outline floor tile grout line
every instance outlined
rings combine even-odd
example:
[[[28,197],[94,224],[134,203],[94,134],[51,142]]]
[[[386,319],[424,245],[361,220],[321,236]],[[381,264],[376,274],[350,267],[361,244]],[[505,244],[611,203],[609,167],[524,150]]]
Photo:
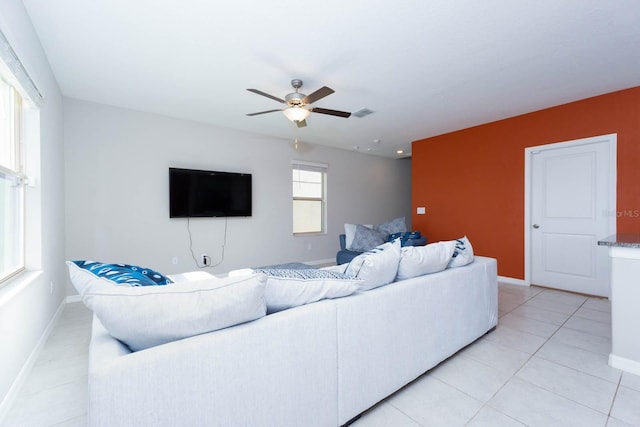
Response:
[[[84,380],[83,382],[87,382],[88,376],[84,375],[73,378],[70,378],[68,381],[38,389],[37,391],[30,391],[32,392],[21,390],[22,395],[19,397],[26,399],[35,397],[39,394],[44,392],[51,391],[64,386]]]
[[[499,413],[504,416],[524,426],[526,426],[526,424],[510,415],[505,413],[498,409],[493,407],[488,404],[490,399],[487,402],[483,403],[483,404],[469,420],[464,426],[468,426],[483,409],[488,408]]]
[[[578,405],[588,409],[599,413],[609,418],[609,413],[603,412],[586,404],[577,401],[571,398],[558,393],[554,391],[538,385],[527,380],[522,378],[518,378],[519,380],[527,383],[534,387],[552,394],[561,398],[565,399]],[[612,406],[615,399],[615,393],[612,402]]]
[[[608,417],[611,417],[611,415],[615,401],[621,386],[622,377],[623,375],[621,374],[619,379],[617,385],[609,410]]]
[[[554,363],[560,366],[588,375],[592,377],[601,379],[611,383],[613,382],[600,377],[594,375],[587,372],[582,371],[573,367],[562,364],[546,358],[542,356],[537,354],[540,350],[545,345],[558,333],[575,314],[582,306],[586,301],[577,307],[573,314],[570,315],[567,319],[547,340],[547,341],[536,350],[532,356],[535,355],[540,358],[549,362]],[[585,349],[568,344],[563,344],[570,347],[584,351],[601,356],[601,354]],[[587,332],[577,330],[567,327],[568,329],[584,333]]]
[[[56,427],[74,420],[79,420],[86,417],[86,413],[81,415],[72,417],[68,419],[58,422],[54,424],[49,424],[48,427]]]
[[[516,313],[512,313],[515,315],[529,319],[538,321],[544,323],[550,324],[556,326],[562,327],[570,318],[574,316],[579,307],[578,308],[568,315],[567,319],[560,325],[558,325],[554,323],[547,322],[542,320],[529,317],[523,314],[523,315],[518,314]],[[548,312],[565,315],[567,315],[567,313],[561,313],[551,310],[546,309],[539,307],[534,307],[534,308]],[[515,310],[521,306],[519,306],[514,309]],[[522,304],[522,305],[526,304],[526,302]]]
[[[608,380],[599,376],[577,369],[571,366],[568,366],[564,364],[549,359],[542,356],[537,355],[536,357],[546,361],[571,370],[600,380],[605,381],[611,384],[616,384],[616,382]],[[573,347],[580,350],[589,351],[587,350],[581,349],[577,347]],[[598,354],[592,352],[590,353],[599,355]]]
[[[553,333],[557,332],[557,330],[561,328],[561,326],[536,319],[531,318],[523,316],[513,313],[508,313],[528,321],[536,322],[555,327],[557,329]],[[546,335],[540,335],[536,333],[517,328],[516,325],[511,326],[506,324],[502,326],[509,328],[517,330],[521,332],[536,336],[545,339],[550,337]]]
[[[417,425],[421,427],[428,427],[426,426],[425,426],[421,423],[405,412],[389,401],[387,403],[402,414],[408,418],[412,421]]]
[[[531,296],[527,296],[527,299],[523,302],[519,304],[512,309],[504,313],[503,316],[499,316],[498,320],[499,322],[499,318],[511,313],[518,308],[523,305],[528,301],[530,300],[540,293],[539,291],[536,295]],[[499,301],[500,295],[499,297],[500,287],[498,287],[498,309],[499,307]]]
[[[556,334],[575,314],[587,301],[586,299],[567,319],[531,356],[514,374],[507,382],[511,381],[524,367],[534,356],[536,356],[543,360],[547,361],[572,370],[589,376],[595,378],[612,383],[612,382],[602,378],[566,365],[547,359],[542,356],[537,356],[537,354],[543,346],[547,344]],[[555,395],[563,398],[594,411],[598,412],[610,418],[610,413],[613,406],[618,389],[619,389],[622,375],[621,374],[611,403],[611,407],[609,413],[605,413],[570,398],[548,389],[535,384],[523,378],[517,378],[520,380],[528,383],[535,387],[546,391]],[[587,351],[587,350],[572,346],[568,344],[568,346],[582,350]],[[596,353],[590,352],[596,354]]]
[[[496,410],[501,413],[502,413],[499,409],[492,407],[489,403],[505,386],[515,378],[518,372],[532,359],[536,352],[530,355],[514,373],[500,387],[494,393],[482,406],[488,406],[492,409]],[[521,420],[516,419],[516,421],[525,424]],[[539,347],[540,349],[548,340],[548,338],[546,342]]]

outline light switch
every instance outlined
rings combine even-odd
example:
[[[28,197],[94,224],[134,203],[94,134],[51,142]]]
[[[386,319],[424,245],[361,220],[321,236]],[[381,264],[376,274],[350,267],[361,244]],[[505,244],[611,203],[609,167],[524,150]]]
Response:
[[[424,215],[426,212],[426,208],[424,207],[417,207],[417,214],[422,215]]]

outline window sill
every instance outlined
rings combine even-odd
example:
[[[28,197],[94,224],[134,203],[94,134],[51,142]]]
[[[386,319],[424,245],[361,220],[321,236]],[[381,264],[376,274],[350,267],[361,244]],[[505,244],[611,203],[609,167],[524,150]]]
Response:
[[[0,289],[0,307],[11,300],[16,295],[39,279],[43,274],[42,270],[28,270],[22,272],[10,279],[5,283],[3,283]]]

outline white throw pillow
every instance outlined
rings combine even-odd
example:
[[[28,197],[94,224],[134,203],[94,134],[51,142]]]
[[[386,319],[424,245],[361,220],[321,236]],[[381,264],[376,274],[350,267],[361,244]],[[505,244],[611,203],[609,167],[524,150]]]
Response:
[[[111,281],[95,275],[71,262],[67,262],[72,282],[80,294],[85,305],[92,310],[110,334],[127,345],[134,352],[169,342],[250,321],[264,316],[266,312],[264,297],[266,277],[260,274],[236,278],[215,278],[156,286],[132,287],[125,285],[116,285]]]
[[[187,272],[176,274],[166,276],[175,283],[180,283],[198,280],[209,279],[216,277],[205,271],[193,271],[191,272]]]
[[[371,250],[357,256],[350,262],[346,270],[347,275],[364,280],[360,284],[360,290],[366,291],[393,282],[396,276],[400,259],[401,247],[400,239],[397,239],[392,242],[385,243]]]
[[[327,270],[313,269],[285,269],[259,268],[254,271],[267,275],[267,281],[265,292],[265,298],[267,306],[267,313],[272,313],[295,307],[325,299],[329,299],[343,297],[351,294],[358,290],[360,280],[352,278],[342,273]]]
[[[403,247],[401,253],[401,257],[398,269],[396,280],[404,280],[410,278],[441,271],[445,269],[451,260],[456,245],[456,241],[447,241],[429,244],[425,246],[411,246]]]
[[[451,259],[448,265],[448,268],[460,267],[471,263],[474,259],[474,255],[472,246],[466,235],[459,239],[455,240],[455,249]]]

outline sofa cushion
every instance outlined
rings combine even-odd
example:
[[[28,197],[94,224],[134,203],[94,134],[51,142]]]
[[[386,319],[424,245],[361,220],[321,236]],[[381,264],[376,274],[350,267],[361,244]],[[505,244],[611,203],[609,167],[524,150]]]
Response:
[[[295,307],[325,299],[337,298],[349,295],[358,290],[361,281],[339,272],[315,269],[301,269],[297,270],[283,269],[256,269],[253,271],[267,275],[267,281],[264,295],[268,313],[272,313]]]
[[[111,335],[126,344],[131,350],[136,351],[192,336],[224,328],[256,319],[265,315],[264,289],[267,278],[261,274],[231,278],[216,278],[169,284],[162,286],[138,286],[116,285],[111,281],[80,267],[75,262],[67,262],[72,282],[80,294],[85,305],[91,309]]]
[[[401,244],[399,238],[394,241],[383,244],[354,258],[349,264],[345,272],[349,276],[364,280],[360,284],[360,290],[366,291],[392,282],[395,278],[397,272],[400,259]]]
[[[406,223],[405,221],[405,217],[399,217],[376,226],[375,229],[382,233],[385,236],[396,233],[403,233],[407,231]]]
[[[396,280],[401,280],[441,271],[445,269],[451,260],[456,245],[456,241],[448,241],[429,244],[425,246],[411,246],[403,247],[401,251],[401,257],[398,269]]]
[[[174,283],[171,279],[149,268],[125,264],[107,264],[89,260],[77,260],[72,262],[80,268],[84,269],[99,277],[109,280],[117,285],[138,286],[162,286],[167,284]]]
[[[466,235],[459,239],[455,240],[456,244],[454,252],[450,261],[448,265],[448,268],[460,267],[471,263],[474,259],[474,255],[472,246]]]
[[[348,250],[363,252],[374,248],[384,243],[386,235],[384,235],[379,231],[357,224],[353,241],[350,247],[348,245]]]

